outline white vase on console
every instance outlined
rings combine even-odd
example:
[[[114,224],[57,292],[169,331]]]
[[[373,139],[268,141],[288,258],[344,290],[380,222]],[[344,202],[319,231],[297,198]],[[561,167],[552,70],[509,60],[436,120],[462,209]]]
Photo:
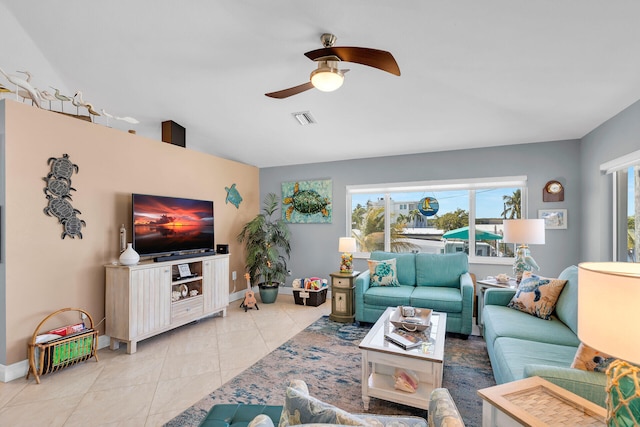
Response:
[[[131,243],[127,243],[127,247],[122,253],[119,258],[120,264],[128,266],[135,265],[139,262],[140,258],[139,254],[134,250]]]

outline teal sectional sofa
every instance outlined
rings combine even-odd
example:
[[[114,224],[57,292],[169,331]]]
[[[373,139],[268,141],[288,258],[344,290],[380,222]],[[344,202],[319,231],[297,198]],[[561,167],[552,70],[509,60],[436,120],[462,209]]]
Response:
[[[447,312],[447,331],[469,336],[472,330],[474,287],[471,276],[468,272],[468,256],[463,253],[444,254],[412,253],[396,253],[377,251],[371,253],[370,259],[379,261],[395,258],[396,262],[398,286],[370,286],[370,274],[368,270],[360,274],[355,281],[355,317],[357,322],[375,323],[387,308],[393,306],[411,306],[421,308],[429,308],[439,312]]]
[[[565,269],[558,278],[567,281],[558,299],[554,314],[550,320],[544,320],[529,314],[507,307],[516,290],[512,289],[489,289],[485,292],[484,307],[482,314],[483,324],[483,333],[496,382],[500,384],[533,376],[539,376],[591,401],[604,407],[606,394],[605,390],[606,378],[604,373],[586,371],[570,368],[580,343],[577,333],[577,311],[578,267],[572,266]]]

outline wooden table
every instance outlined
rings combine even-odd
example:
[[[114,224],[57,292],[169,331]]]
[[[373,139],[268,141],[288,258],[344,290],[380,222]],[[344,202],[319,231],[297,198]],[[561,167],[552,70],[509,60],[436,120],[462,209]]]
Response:
[[[537,426],[605,426],[606,409],[539,377],[531,377],[520,380],[479,390],[478,394],[483,400],[483,427]]]
[[[389,317],[398,307],[389,307],[378,320],[359,345],[362,355],[362,397],[365,411],[369,408],[370,396],[423,409],[428,409],[430,395],[433,389],[441,387],[444,362],[444,348],[446,329],[446,313],[433,312],[431,316],[432,325],[428,342],[417,348],[406,350],[386,340],[384,334],[391,331],[395,328],[389,321]],[[410,393],[394,389],[394,375],[395,368],[402,368],[409,369],[415,372],[420,380],[416,393]]]

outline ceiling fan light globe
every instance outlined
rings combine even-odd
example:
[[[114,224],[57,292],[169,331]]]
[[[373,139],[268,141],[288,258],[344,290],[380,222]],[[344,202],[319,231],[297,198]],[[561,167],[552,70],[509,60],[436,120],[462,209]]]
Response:
[[[312,71],[310,79],[315,88],[321,91],[326,92],[334,91],[341,87],[344,81],[344,74],[337,69],[333,68],[323,68]]]

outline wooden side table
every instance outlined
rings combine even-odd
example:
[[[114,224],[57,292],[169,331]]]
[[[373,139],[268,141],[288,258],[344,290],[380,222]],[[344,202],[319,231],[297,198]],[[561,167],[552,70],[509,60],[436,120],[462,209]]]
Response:
[[[355,320],[355,299],[354,295],[355,289],[355,279],[359,274],[358,270],[351,273],[343,273],[339,272],[331,273],[331,292],[332,310],[330,316],[330,320],[346,323],[353,323]]]
[[[539,377],[532,377],[479,390],[478,394],[483,400],[482,427],[495,426],[582,426],[605,426],[606,409]]]

